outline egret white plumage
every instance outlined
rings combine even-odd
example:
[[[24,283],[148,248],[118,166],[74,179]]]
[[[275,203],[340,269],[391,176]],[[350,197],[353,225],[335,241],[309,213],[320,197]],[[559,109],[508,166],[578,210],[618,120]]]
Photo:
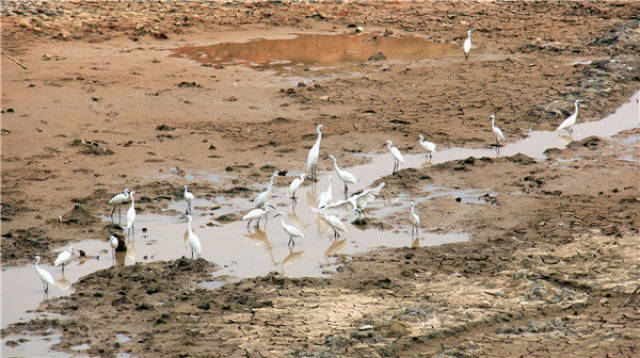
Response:
[[[333,229],[334,233],[334,238],[336,238],[340,237],[339,231],[340,232],[346,233],[347,231],[344,223],[336,216],[328,214],[324,211],[321,216],[321,219],[324,221]]]
[[[74,246],[72,245],[66,249],[59,253],[55,261],[54,262],[54,266],[58,266],[62,265],[62,271],[64,274],[64,268],[67,263],[71,260],[73,252],[74,252]]]
[[[242,219],[244,220],[248,220],[247,225],[247,229],[249,229],[250,225],[253,220],[257,220],[256,225],[256,227],[259,227],[259,223],[260,219],[264,218],[268,213],[269,209],[274,208],[268,201],[262,208],[256,208],[250,211],[245,215],[244,215]]]
[[[314,181],[317,181],[317,164],[322,135],[321,129],[323,128],[323,124],[317,125],[317,131],[318,135],[315,143],[310,150],[308,154],[306,165],[306,171],[310,174],[309,178]]]
[[[574,109],[575,107],[574,113],[564,120],[556,130],[557,131],[566,130],[571,134],[573,131],[572,127],[576,122],[578,114],[579,109],[578,104],[581,100],[575,100],[574,105]]]
[[[412,226],[412,238],[415,232],[415,236],[417,236],[419,231],[420,219],[418,215],[416,214],[415,209],[415,203],[411,201],[410,208],[410,214],[409,219]]]
[[[120,218],[121,212],[120,205],[128,201],[129,199],[129,189],[125,188],[123,192],[115,195],[108,202],[109,204],[113,206],[110,216],[113,223],[113,214],[115,211],[118,207],[119,215]]]
[[[492,130],[495,136],[496,140],[496,147],[499,147],[499,140],[504,140],[504,138],[505,138],[501,129],[495,126],[495,116],[493,113],[490,117],[491,121]]]
[[[131,199],[131,204],[128,210],[127,215],[127,224],[126,228],[127,234],[133,234],[134,228],[134,222],[136,217],[134,196],[135,192],[136,191],[132,191],[129,193],[130,201]]]
[[[399,167],[400,163],[404,163],[404,161],[403,157],[401,153],[397,148],[392,145],[392,141],[391,140],[387,140],[385,145],[383,143],[383,147],[386,145],[388,148],[393,158],[394,162],[394,167],[392,173],[392,175],[397,173],[399,171]]]
[[[332,199],[332,177],[330,174],[329,179],[329,183],[327,189],[323,192],[321,192],[318,196],[317,202],[317,206],[320,207],[327,205]]]
[[[385,185],[384,181],[376,187],[367,189],[360,193],[352,195],[348,199],[335,202],[319,208],[320,209],[312,209],[312,211],[318,212],[336,210],[353,210],[353,213],[359,216],[363,214],[366,207],[368,203],[374,199],[380,192]]]
[[[295,195],[298,189],[304,181],[306,177],[306,174],[302,173],[299,177],[294,179],[290,184],[288,190],[288,197],[292,199],[292,204],[294,204],[298,201]]]
[[[282,212],[278,212],[273,216],[282,216],[281,219],[281,225],[284,231],[289,235],[289,239],[288,244],[290,246],[295,246],[295,242],[294,239],[297,238],[304,238],[304,234],[301,231],[301,230],[294,226],[286,223],[284,220],[284,216]]]
[[[112,249],[112,254],[114,261],[115,259],[115,251],[119,244],[119,240],[118,239],[115,235],[111,235],[109,242],[110,246]]]
[[[344,185],[344,190],[345,194],[348,194],[348,184],[356,184],[358,183],[358,179],[351,173],[347,171],[342,169],[337,165],[337,161],[335,157],[333,155],[329,155],[329,156],[332,160],[334,165],[334,169],[336,172],[339,178],[343,181]]]
[[[192,203],[194,199],[194,197],[193,193],[189,192],[188,189],[187,185],[184,185],[184,193],[183,195],[184,199],[187,203],[186,215],[187,214],[191,214],[192,207]]]
[[[468,35],[464,42],[463,47],[463,48],[465,59],[466,60],[468,59],[469,53],[472,46],[471,38],[471,34],[472,30],[468,30],[467,33]]]
[[[43,284],[44,292],[48,294],[49,285],[53,285],[56,283],[55,282],[52,276],[49,272],[44,269],[39,267],[40,257],[41,256],[35,256],[35,268],[38,275]]]
[[[270,181],[266,190],[260,193],[254,200],[254,208],[262,208],[267,202],[271,197],[272,192],[272,188],[274,180],[278,173],[277,169],[272,175],[270,179]]]
[[[201,255],[202,249],[200,241],[197,235],[193,232],[192,225],[192,215],[186,215],[187,222],[188,238],[188,242],[191,248],[191,258],[194,259],[194,252],[197,259]]]
[[[436,144],[432,142],[424,140],[424,137],[421,133],[419,136],[419,142],[420,146],[424,149],[430,160],[432,158],[432,154],[436,151]]]

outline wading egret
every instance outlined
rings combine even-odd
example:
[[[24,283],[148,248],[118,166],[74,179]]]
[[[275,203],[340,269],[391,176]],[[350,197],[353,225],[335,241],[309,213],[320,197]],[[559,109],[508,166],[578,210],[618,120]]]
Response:
[[[424,137],[421,133],[419,136],[419,143],[421,147],[425,150],[426,154],[429,158],[430,159],[432,159],[432,155],[436,150],[436,144],[432,142],[424,140]]]
[[[323,192],[322,192],[318,195],[317,206],[320,207],[327,205],[332,199],[332,177],[330,174],[329,179],[329,183],[327,189]]]
[[[387,140],[385,145],[383,143],[383,147],[386,145],[388,148],[393,158],[394,162],[394,167],[392,173],[392,175],[397,173],[399,171],[399,167],[400,163],[404,163],[404,160],[402,155],[398,149],[392,145],[392,141],[391,140]]]
[[[64,268],[67,263],[71,260],[74,249],[73,244],[66,249],[59,253],[59,254],[54,262],[54,266],[58,266],[62,265],[62,271],[64,274]]]
[[[336,238],[340,237],[339,231],[340,232],[346,233],[346,228],[343,222],[336,216],[328,214],[325,212],[323,212],[321,217],[323,221],[324,221],[333,229],[334,233],[334,238]]]
[[[306,165],[306,171],[310,174],[309,179],[317,182],[317,164],[322,135],[321,130],[324,126],[321,124],[317,126],[317,131],[318,135],[315,143],[310,150],[308,154]]]
[[[464,54],[465,58],[465,60],[467,60],[472,46],[471,38],[471,34],[472,30],[468,30],[467,33],[468,35],[464,42],[463,47]]]
[[[343,181],[344,185],[344,190],[345,194],[348,194],[348,184],[356,184],[358,183],[358,179],[351,173],[347,171],[342,169],[337,165],[337,161],[335,157],[333,155],[329,155],[329,156],[332,160],[334,165],[334,168],[339,178]]]
[[[242,219],[244,220],[248,220],[247,225],[247,229],[249,229],[250,225],[253,220],[256,220],[256,227],[259,227],[259,220],[267,216],[269,208],[275,208],[268,202],[266,202],[264,206],[261,208],[257,208],[252,210],[245,215]]]
[[[296,192],[301,185],[304,181],[306,177],[306,174],[302,173],[298,178],[296,178],[291,182],[289,186],[287,196],[292,199],[292,204],[296,204],[297,200],[296,195],[295,197]]]
[[[197,235],[193,232],[192,225],[192,215],[186,215],[187,222],[188,238],[188,242],[191,248],[191,258],[194,259],[194,252],[197,259],[201,255],[202,249],[200,241]]]
[[[123,192],[116,195],[111,198],[108,202],[109,204],[113,206],[110,217],[113,223],[113,215],[116,209],[117,208],[118,208],[119,214],[119,219],[121,215],[121,210],[120,205],[128,201],[129,199],[129,189],[125,188]]]
[[[496,139],[496,147],[499,147],[499,140],[504,140],[504,136],[502,130],[499,128],[495,126],[495,116],[493,113],[490,117],[491,121],[491,127]]]
[[[412,238],[415,232],[415,236],[418,236],[419,227],[420,223],[420,219],[418,215],[415,212],[415,203],[411,201],[410,208],[410,214],[409,219],[412,226]]]
[[[184,185],[184,193],[183,195],[184,199],[187,203],[186,215],[187,214],[191,214],[192,207],[192,203],[194,199],[194,197],[193,193],[189,192],[188,189],[187,185]]]
[[[40,257],[41,256],[35,256],[35,268],[37,273],[39,277],[42,282],[45,294],[46,293],[48,293],[49,285],[53,285],[56,283],[55,282],[51,274],[47,271],[46,270],[39,267]]]
[[[115,251],[119,244],[119,240],[118,239],[115,235],[111,235],[109,242],[110,246],[112,249],[112,256],[115,261]]]
[[[128,210],[127,215],[127,224],[126,228],[127,234],[129,234],[133,235],[134,229],[134,222],[136,217],[134,196],[135,192],[136,191],[131,191],[129,197],[130,195],[131,204]]]
[[[272,188],[274,180],[278,173],[277,169],[272,175],[270,179],[270,181],[266,190],[260,193],[254,200],[254,208],[262,208],[267,202],[270,199],[272,191]]]
[[[316,212],[323,210],[329,211],[338,209],[343,210],[353,210],[353,213],[361,216],[364,212],[364,210],[369,202],[373,200],[380,192],[385,185],[384,181],[383,183],[374,188],[367,189],[360,193],[350,196],[347,200],[343,200],[329,204],[325,206],[318,209],[311,209]]]
[[[575,100],[574,107],[575,108],[574,113],[564,120],[556,130],[556,131],[567,130],[567,132],[571,134],[573,131],[572,127],[576,122],[578,114],[579,109],[578,108],[578,104],[581,100]]]
[[[289,235],[289,239],[288,246],[295,246],[295,242],[294,239],[297,238],[303,239],[304,238],[304,234],[296,227],[292,225],[285,223],[284,219],[284,215],[282,212],[278,212],[273,216],[281,216],[281,225],[284,231]]]

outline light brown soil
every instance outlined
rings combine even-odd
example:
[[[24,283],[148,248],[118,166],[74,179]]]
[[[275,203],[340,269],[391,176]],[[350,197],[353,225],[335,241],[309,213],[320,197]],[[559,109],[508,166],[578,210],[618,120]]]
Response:
[[[494,111],[510,141],[525,136],[528,129],[552,129],[571,111],[574,98],[584,99],[580,120],[596,120],[611,112],[640,87],[640,4],[636,2],[508,3],[344,3],[269,3],[231,4],[53,3],[30,5],[3,2],[2,51],[26,66],[26,71],[5,56],[2,63],[2,264],[21,264],[37,254],[51,259],[51,248],[92,235],[106,239],[111,229],[95,218],[110,211],[105,201],[126,186],[142,193],[140,212],[155,212],[182,193],[183,174],[200,171],[237,176],[224,184],[198,183],[193,192],[252,197],[254,183],[266,181],[273,170],[301,170],[319,122],[325,127],[323,146],[335,149],[345,166],[363,160],[353,152],[373,152],[388,138],[403,151],[418,152],[415,136],[422,132],[441,146],[487,146],[493,139],[487,119]],[[523,156],[469,160],[401,171],[397,177],[385,177],[384,197],[405,193],[426,196],[423,186],[487,188],[498,194],[491,205],[469,205],[444,196],[417,206],[425,229],[436,225],[473,234],[473,242],[436,247],[381,250],[354,258],[329,279],[290,279],[275,274],[227,285],[214,291],[194,286],[216,268],[203,260],[179,260],[98,271],[75,284],[76,293],[50,302],[47,309],[64,315],[67,320],[40,320],[10,327],[2,333],[56,329],[64,335],[57,349],[69,351],[71,346],[88,342],[94,355],[110,356],[123,351],[135,356],[533,356],[635,356],[640,348],[638,277],[640,202],[637,163],[617,159],[622,155],[640,156],[637,128],[608,140],[590,138],[550,154],[547,161],[535,162]],[[238,67],[209,67],[169,55],[173,47],[262,36],[279,37],[295,32],[350,32],[349,23],[373,30],[418,33],[436,42],[460,44],[468,27],[474,29],[474,47],[470,60],[426,61],[405,63],[375,62],[304,87],[282,85],[277,74]],[[152,177],[175,166],[179,174],[164,180]],[[127,333],[133,340],[114,345],[115,333]],[[376,219],[395,223],[407,220],[400,215]],[[559,166],[558,159],[580,158]]]

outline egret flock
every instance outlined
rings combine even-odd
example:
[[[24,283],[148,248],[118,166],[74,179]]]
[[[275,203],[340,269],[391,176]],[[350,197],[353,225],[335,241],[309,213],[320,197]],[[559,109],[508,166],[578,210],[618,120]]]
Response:
[[[348,230],[342,220],[331,212],[335,210],[350,210],[359,217],[364,214],[364,210],[369,202],[373,201],[385,185],[384,181],[374,188],[369,188],[348,196],[348,184],[358,184],[358,178],[347,170],[340,168],[334,155],[330,153],[327,157],[333,161],[333,169],[338,177],[343,182],[345,199],[333,201],[332,186],[332,175],[328,175],[328,182],[326,190],[319,193],[316,198],[316,206],[310,209],[319,215],[319,219],[330,226],[336,239]],[[253,201],[253,208],[241,218],[247,221],[248,231],[253,221],[258,228],[262,219],[267,219],[270,211],[276,211],[274,217],[281,216],[280,225],[289,238],[288,246],[295,246],[295,239],[302,239],[306,236],[298,227],[286,222],[282,211],[277,211],[270,201],[272,194],[274,181],[279,172],[274,171],[265,191],[258,194]],[[320,152],[323,124],[316,126],[317,139],[309,151],[306,162],[306,172],[294,178],[288,186],[287,195],[294,209],[297,203],[296,193],[306,180],[318,183],[317,169]],[[115,195],[108,202],[112,207],[110,216],[113,223],[113,213],[117,208],[120,216],[120,206],[127,202],[131,202],[126,217],[125,237],[133,237],[136,215],[134,195],[136,192],[125,188],[123,192]],[[189,245],[192,259],[200,257],[202,253],[202,244],[192,227],[192,207],[195,197],[184,184],[183,198],[187,204],[185,215],[187,226],[185,238]],[[404,163],[403,153],[388,139],[381,147],[387,146],[393,161],[392,175],[398,174],[400,165]],[[55,282],[51,274],[39,266],[41,256],[35,256],[35,269],[43,285],[44,292],[48,293],[49,286]],[[580,100],[575,100],[573,113],[558,126],[557,132],[566,131],[571,134],[577,119]],[[411,225],[411,236],[417,238],[421,220],[415,209],[415,202],[411,202],[407,220]],[[54,266],[61,266],[62,273],[66,264],[71,261],[75,250],[72,245],[58,254]],[[430,161],[436,150],[436,144],[426,140],[421,133],[418,137],[418,142],[424,151],[426,156]],[[505,137],[503,131],[495,125],[496,118],[493,113],[489,118],[491,122],[491,129],[495,137],[496,151],[500,146],[500,141],[504,141]],[[463,46],[465,60],[468,59],[471,48],[471,30],[468,30]],[[120,244],[118,236],[110,235],[109,244],[115,257],[115,251]]]

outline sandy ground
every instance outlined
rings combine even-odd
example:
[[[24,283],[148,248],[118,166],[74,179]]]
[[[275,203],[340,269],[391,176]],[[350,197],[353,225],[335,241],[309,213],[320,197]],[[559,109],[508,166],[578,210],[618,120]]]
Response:
[[[529,129],[552,129],[573,110],[573,99],[585,100],[579,116],[584,121],[598,120],[615,109],[640,87],[640,4],[634,2],[470,4],[446,3],[387,3],[213,4],[66,3],[28,4],[3,3],[2,52],[26,66],[25,70],[4,55],[2,66],[2,265],[24,264],[36,254],[52,261],[52,248],[92,235],[107,239],[111,229],[97,218],[111,210],[105,201],[126,186],[145,194],[139,199],[139,212],[156,212],[181,195],[185,174],[200,171],[237,176],[223,183],[199,182],[191,191],[249,198],[274,170],[300,170],[315,136],[315,124],[324,124],[323,146],[334,150],[345,167],[362,161],[361,152],[375,152],[388,137],[402,150],[418,154],[417,133],[423,133],[442,147],[487,147],[493,140],[487,117],[494,112],[511,142],[526,136]],[[454,162],[401,171],[397,177],[385,177],[384,198],[402,193],[427,197],[426,186],[492,189],[492,205],[465,205],[447,196],[418,204],[423,229],[438,225],[472,234],[470,243],[376,251],[349,260],[330,278],[291,279],[275,274],[227,285],[214,291],[194,286],[216,268],[213,262],[183,260],[117,267],[90,275],[74,285],[75,294],[48,302],[45,309],[65,315],[65,320],[37,320],[3,329],[3,335],[27,330],[41,334],[51,328],[64,334],[56,348],[68,352],[72,346],[89,342],[91,355],[112,356],[121,351],[137,356],[532,356],[636,356],[639,349],[638,247],[640,243],[639,132],[636,128],[609,139],[590,138],[548,153],[548,159],[539,163],[522,156]],[[468,28],[475,30],[472,58],[410,62],[378,61],[339,72],[331,68],[314,73],[323,77],[304,87],[282,81],[278,71],[257,71],[237,66],[204,66],[169,54],[179,46],[263,37],[282,38],[291,33],[349,33],[354,23],[368,30],[416,33],[438,43],[460,45]],[[383,223],[401,223],[407,219],[399,214],[375,219]],[[116,333],[128,334],[132,341],[113,344]],[[329,169],[328,153],[321,152],[321,167]],[[158,180],[171,168],[178,174]]]

